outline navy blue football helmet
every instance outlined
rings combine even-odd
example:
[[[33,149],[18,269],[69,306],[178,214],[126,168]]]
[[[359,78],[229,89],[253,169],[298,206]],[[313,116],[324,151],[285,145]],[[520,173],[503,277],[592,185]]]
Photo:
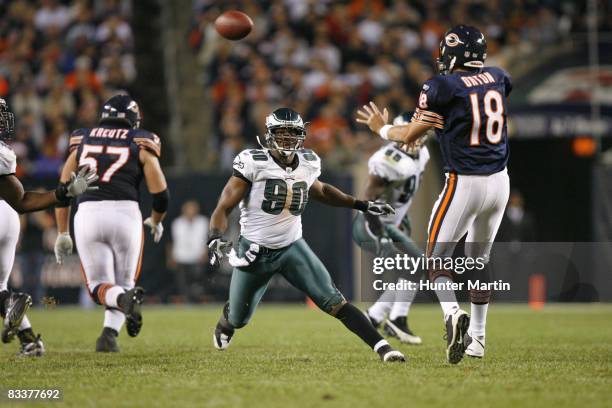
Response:
[[[445,33],[440,43],[439,50],[439,57],[437,61],[439,72],[444,75],[450,73],[456,68],[460,67],[467,68],[483,68],[486,57],[487,46],[485,38],[481,31],[475,27],[463,25],[459,25],[452,28]]]
[[[10,139],[14,136],[15,126],[14,114],[9,110],[7,102],[2,98],[0,98],[0,140],[5,140]]]
[[[100,124],[109,123],[115,123],[126,124],[133,128],[140,128],[141,116],[138,104],[128,94],[119,94],[113,96],[104,103],[99,121]]]

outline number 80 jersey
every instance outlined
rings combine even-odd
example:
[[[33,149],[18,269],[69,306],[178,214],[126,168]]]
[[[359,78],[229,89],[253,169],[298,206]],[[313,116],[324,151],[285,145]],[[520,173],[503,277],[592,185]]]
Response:
[[[275,160],[268,150],[244,150],[235,159],[233,163],[233,175],[242,179],[250,185],[250,190],[240,203],[240,215],[241,235],[249,240],[265,247],[276,249],[286,247],[302,237],[301,215],[308,201],[308,190],[321,174],[321,164],[320,159],[313,151],[304,149],[297,152],[291,165],[285,165]]]
[[[113,201],[129,200],[134,201],[139,201],[139,187],[143,177],[142,165],[139,158],[139,149],[145,149],[159,157],[161,152],[161,143],[159,137],[151,132],[141,129],[102,126],[98,127],[78,129],[71,134],[70,143],[70,152],[77,150],[77,162],[78,166],[88,165],[91,169],[95,169],[99,177],[97,184],[98,190],[87,192],[79,197],[79,202],[108,200]]]

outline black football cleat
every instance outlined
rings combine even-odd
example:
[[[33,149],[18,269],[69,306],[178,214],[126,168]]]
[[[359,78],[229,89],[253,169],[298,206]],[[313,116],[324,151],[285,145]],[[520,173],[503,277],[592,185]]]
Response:
[[[235,329],[230,325],[228,321],[229,309],[229,302],[227,302],[224,307],[222,316],[217,324],[214,332],[213,341],[214,346],[217,350],[222,351],[226,350],[228,348],[235,331]]]
[[[113,329],[105,327],[102,333],[96,342],[96,352],[119,352],[119,348],[117,342],[117,337],[118,333]]]
[[[3,343],[10,343],[18,332],[24,316],[32,304],[32,300],[30,295],[23,293],[13,293],[7,298],[5,307],[6,315],[4,319],[2,332],[1,335],[1,339]]]
[[[406,362],[406,357],[399,351],[393,349],[390,345],[386,344],[378,349],[377,352],[383,362]]]
[[[141,311],[141,306],[143,302],[145,290],[140,287],[135,287],[124,293],[120,307],[126,318],[126,329],[129,336],[136,337],[140,332],[143,322]]]
[[[384,324],[383,329],[385,335],[399,339],[403,343],[407,344],[418,345],[422,344],[422,339],[411,331],[408,325],[407,318],[405,317],[399,317],[393,320],[387,319]]]
[[[465,352],[466,346],[464,342],[464,338],[467,334],[470,320],[469,316],[464,310],[458,309],[446,317],[445,321],[446,329],[446,333],[445,337],[447,341],[447,359],[449,363],[456,364],[461,361]]]
[[[32,357],[40,357],[44,355],[45,351],[44,345],[41,339],[40,333],[29,341],[25,341],[21,342],[21,348],[17,356]]]

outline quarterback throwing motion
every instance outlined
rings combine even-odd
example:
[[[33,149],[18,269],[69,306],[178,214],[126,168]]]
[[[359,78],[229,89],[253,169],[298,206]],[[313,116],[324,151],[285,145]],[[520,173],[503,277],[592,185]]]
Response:
[[[221,351],[228,347],[236,329],[242,328],[249,322],[271,279],[276,274],[282,274],[288,282],[308,295],[320,309],[337,318],[377,353],[383,361],[405,361],[404,356],[381,337],[364,314],[348,302],[335,286],[327,270],[302,237],[301,215],[311,198],[333,206],[352,208],[376,215],[390,214],[395,210],[387,204],[369,201],[360,201],[330,185],[317,180],[322,170],[320,159],[313,151],[302,148],[306,134],[303,120],[297,112],[287,108],[279,108],[266,117],[266,136],[260,142],[262,149],[242,151],[233,162],[233,175],[226,185],[211,218],[209,253],[213,265],[226,255],[234,268],[231,280],[229,298],[214,332],[214,346]],[[238,243],[238,250],[231,249],[231,243],[221,237],[228,227],[228,215],[239,203],[241,212],[241,236]]]
[[[452,256],[456,243],[466,234],[466,256],[483,258],[486,264],[509,197],[509,179],[506,168],[509,155],[507,131],[507,98],[513,88],[510,76],[501,68],[484,66],[486,55],[486,43],[484,35],[475,27],[459,25],[446,32],[440,44],[440,56],[438,62],[440,73],[427,81],[423,86],[416,111],[411,122],[402,126],[386,125],[384,115],[373,102],[358,112],[358,122],[366,124],[384,139],[411,144],[433,127],[440,143],[446,178],[446,184],[433,209],[429,224],[427,252],[428,257],[442,258]],[[491,292],[487,290],[470,290],[471,320],[467,313],[460,309],[453,291],[436,290],[444,312],[447,335],[447,358],[450,363],[458,363],[466,352],[470,357],[484,357],[486,318]],[[429,270],[430,281],[443,288],[452,282],[452,270]]]

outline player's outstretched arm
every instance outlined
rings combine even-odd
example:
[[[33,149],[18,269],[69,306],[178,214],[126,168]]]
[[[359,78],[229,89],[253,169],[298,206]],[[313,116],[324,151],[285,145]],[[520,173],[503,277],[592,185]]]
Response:
[[[208,237],[209,258],[212,265],[218,265],[220,261],[231,247],[231,243],[222,238],[223,233],[227,230],[228,224],[228,217],[231,212],[240,202],[247,192],[250,186],[246,181],[239,177],[235,176],[231,176],[224,188],[219,199],[216,207],[211,215],[209,236]]]
[[[357,113],[358,116],[356,120],[359,123],[365,124],[374,132],[384,139],[403,143],[407,144],[411,144],[424,135],[433,126],[415,122],[411,122],[405,125],[392,125],[386,124],[386,117],[388,116],[386,107],[382,113],[373,101],[368,105],[364,105]]]
[[[332,206],[340,207],[353,208],[363,212],[376,215],[380,215],[394,213],[395,211],[389,204],[376,201],[367,201],[359,200],[352,196],[344,193],[337,188],[329,184],[316,180],[311,187],[309,191],[309,196],[316,200]]]
[[[166,215],[169,201],[169,193],[167,187],[167,183],[158,159],[154,154],[145,149],[141,149],[139,155],[140,160],[142,164],[144,176],[147,187],[153,198],[151,215],[143,223],[150,228],[155,243],[159,242],[163,234],[163,227],[162,222]]]
[[[13,175],[8,175],[0,177],[0,198],[4,200],[14,209],[20,213],[39,211],[68,200],[96,187],[89,186],[97,180],[97,177],[85,167],[77,174],[73,173],[68,183],[60,182],[55,191],[43,192],[24,191],[23,186],[17,177]]]

